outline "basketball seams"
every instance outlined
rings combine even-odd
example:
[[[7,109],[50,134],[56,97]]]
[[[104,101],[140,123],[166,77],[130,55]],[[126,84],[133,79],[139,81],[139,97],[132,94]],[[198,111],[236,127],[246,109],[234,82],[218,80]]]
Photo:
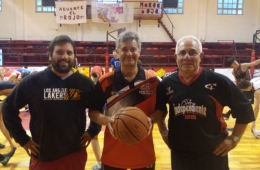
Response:
[[[130,117],[136,120],[144,126],[147,130],[147,133],[149,131],[149,127],[148,127],[140,120],[133,116],[125,114],[121,114],[117,116],[123,116]],[[147,119],[147,121],[148,121],[148,120]]]
[[[123,124],[127,130],[134,138],[135,139],[139,142],[142,140],[137,139],[139,138],[132,133],[134,132],[131,132],[131,131],[124,121],[123,119],[119,118],[116,119],[121,121],[122,124],[123,122]],[[129,142],[127,141],[125,141],[123,137],[120,137],[120,133],[118,133],[118,137],[121,138],[119,139],[125,143]]]
[[[136,107],[128,106],[130,107],[125,107],[118,110],[114,116],[113,115],[114,122],[112,126],[115,131],[114,132],[115,137],[121,142],[128,145],[132,145],[136,144],[140,142],[146,138],[149,130],[149,123],[147,117],[147,115],[140,109]]]

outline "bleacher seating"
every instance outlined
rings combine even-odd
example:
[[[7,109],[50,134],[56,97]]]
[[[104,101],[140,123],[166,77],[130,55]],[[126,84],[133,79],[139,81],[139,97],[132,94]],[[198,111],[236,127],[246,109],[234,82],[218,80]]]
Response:
[[[49,41],[31,41],[17,40],[13,41],[9,40],[5,41],[0,41],[0,47],[3,51],[3,66],[21,66],[28,65],[37,66],[48,65],[49,63],[47,55]],[[236,57],[236,58],[239,63],[246,62],[250,62],[251,58],[253,43],[241,43],[219,42],[202,42],[204,55],[201,62],[203,67],[212,68],[217,68],[226,67],[225,62],[228,57],[232,56]],[[177,66],[176,62],[173,56],[175,53],[175,43],[171,42],[143,42],[140,60],[142,61],[144,67],[166,67],[176,68]],[[83,66],[92,66],[96,65],[105,66],[106,62],[105,54],[108,52],[109,56],[109,61],[112,57],[112,53],[115,48],[115,42],[112,41],[108,42],[100,42],[80,41],[76,41],[76,46],[78,62]],[[260,59],[260,44],[255,44],[255,59]]]

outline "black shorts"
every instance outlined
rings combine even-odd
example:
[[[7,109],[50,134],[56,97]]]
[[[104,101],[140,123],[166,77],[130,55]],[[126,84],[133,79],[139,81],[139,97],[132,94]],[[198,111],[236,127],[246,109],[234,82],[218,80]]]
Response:
[[[102,166],[101,170],[127,170],[125,169],[119,168],[111,167],[107,165],[102,164]],[[152,165],[148,167],[134,169],[131,170],[155,170],[155,164]]]
[[[252,105],[253,103],[254,105],[254,91],[243,91],[242,93],[245,95]]]
[[[217,156],[212,153],[209,153],[202,156],[190,156],[186,154],[181,154],[174,151],[171,151],[171,162],[172,170],[229,170],[228,161],[228,157],[227,155],[223,157],[221,156]]]

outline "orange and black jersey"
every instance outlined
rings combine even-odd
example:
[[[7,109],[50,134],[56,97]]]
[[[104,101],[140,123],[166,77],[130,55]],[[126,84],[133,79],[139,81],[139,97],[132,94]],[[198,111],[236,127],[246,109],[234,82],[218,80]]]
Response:
[[[136,106],[141,104],[141,109],[145,112],[147,105],[142,104],[145,101],[149,98],[155,95],[154,91],[156,91],[157,86],[159,82],[158,78],[150,72],[146,71],[142,69],[139,69],[137,74],[133,81],[130,82],[126,79],[125,79],[120,70],[103,75],[99,80],[95,86],[90,106],[90,109],[95,110],[102,112],[104,104],[106,104],[107,112],[109,112],[105,114],[111,115],[123,107],[132,106]],[[154,110],[148,112],[153,112]]]
[[[129,82],[123,76],[120,69],[114,72],[108,73],[101,77],[95,86],[90,105],[90,110],[97,110],[101,112],[105,103],[106,105],[106,115],[110,116],[114,114],[123,107],[132,106],[138,107],[140,109],[147,115],[153,114],[155,107],[156,93],[156,89],[159,82],[155,74],[152,74],[144,70],[139,68],[136,76],[133,81]],[[146,138],[141,142],[135,145],[127,145],[120,142],[116,139],[111,136],[110,132],[106,128],[104,138],[104,145],[102,155],[101,162],[109,166],[119,168],[129,168],[134,169],[146,167],[154,164],[155,160],[155,155],[153,141],[152,137],[152,133]]]
[[[215,147],[222,141],[225,139],[228,133],[226,130],[226,124],[222,118],[222,112],[224,107],[227,106],[231,108],[233,117],[236,118],[236,123],[245,124],[254,120],[254,117],[252,107],[248,100],[230,79],[222,75],[209,70],[200,68],[199,72],[189,83],[185,82],[178,72],[174,73],[162,80],[157,89],[157,98],[156,109],[161,110],[166,110],[166,103],[169,103],[170,110],[169,113],[169,120],[168,124],[169,128],[169,141],[171,149],[180,152],[187,152],[197,154],[203,154],[207,152],[212,152]]]

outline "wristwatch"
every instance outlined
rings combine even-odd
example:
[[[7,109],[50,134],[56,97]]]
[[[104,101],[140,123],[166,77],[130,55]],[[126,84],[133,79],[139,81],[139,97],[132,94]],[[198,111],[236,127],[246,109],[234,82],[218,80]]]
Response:
[[[232,135],[231,136],[232,140],[234,143],[238,143],[240,139],[238,136]]]

